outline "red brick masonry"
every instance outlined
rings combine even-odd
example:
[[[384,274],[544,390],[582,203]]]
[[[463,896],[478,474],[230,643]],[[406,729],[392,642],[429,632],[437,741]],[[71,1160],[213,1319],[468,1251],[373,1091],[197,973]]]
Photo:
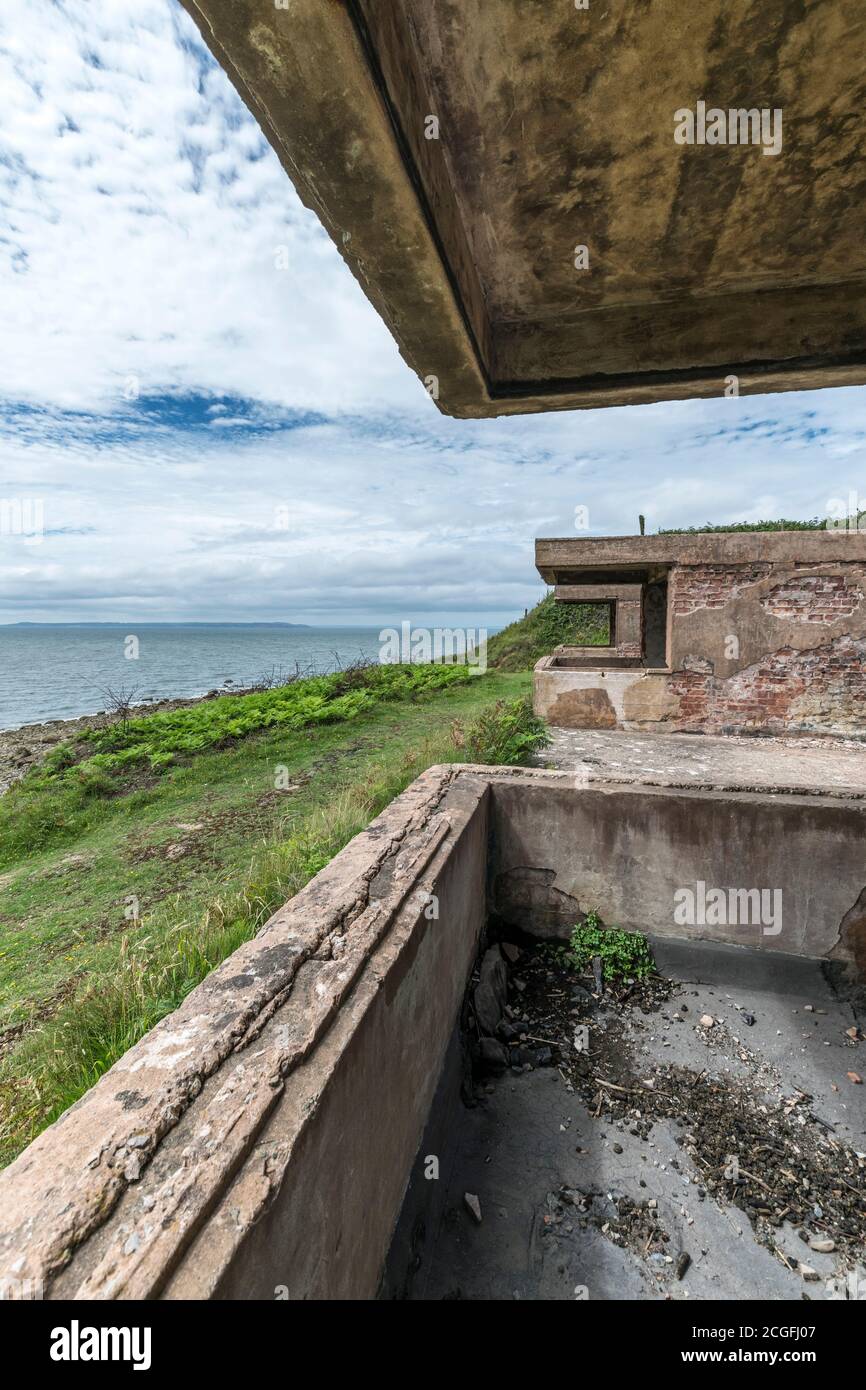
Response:
[[[849,583],[842,574],[797,577],[775,586],[765,598],[761,600],[763,607],[776,616],[798,618],[806,622],[831,624],[841,618],[851,616],[862,601],[862,593],[858,587]]]
[[[593,727],[720,733],[820,733],[866,737],[866,533],[803,532],[733,533],[537,541],[536,552],[541,577],[568,583],[577,594],[581,568],[594,575],[606,565],[620,581],[643,562],[649,575],[667,574],[668,602],[665,662],[646,669],[597,670],[587,668],[539,670],[536,682],[536,702],[552,723],[574,728]]]
[[[673,575],[673,594],[672,605],[674,616],[685,616],[701,609],[715,609],[725,607],[729,601],[744,589],[764,578],[771,572],[772,567],[768,562],[741,566],[706,565],[678,568]]]

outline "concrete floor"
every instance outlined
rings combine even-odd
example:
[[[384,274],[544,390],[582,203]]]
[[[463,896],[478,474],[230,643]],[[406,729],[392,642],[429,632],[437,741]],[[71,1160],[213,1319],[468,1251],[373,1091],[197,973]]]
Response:
[[[866,797],[866,743],[853,740],[824,740],[817,738],[756,738],[644,733],[550,727],[551,745],[536,756],[537,765],[576,772],[583,781],[613,781],[661,786],[834,795],[849,797]]]
[[[455,1105],[441,1152],[441,1186],[410,1281],[399,1296],[421,1299],[516,1300],[728,1299],[792,1300],[838,1298],[845,1277],[836,1255],[812,1253],[787,1224],[775,1233],[780,1249],[817,1270],[820,1280],[807,1283],[755,1240],[748,1218],[735,1206],[719,1206],[710,1194],[700,1201],[697,1185],[701,1178],[675,1140],[672,1124],[657,1121],[646,1140],[630,1134],[625,1124],[594,1118],[553,1067],[494,1080],[475,1109]],[[834,1137],[862,1153],[866,1148],[866,1089],[845,1079],[853,1067],[866,1074],[864,1043],[851,1044],[844,1033],[857,1019],[854,1004],[835,997],[818,963],[791,957],[768,957],[744,948],[656,941],[653,945],[659,970],[682,985],[663,1012],[670,1017],[679,1001],[688,1001],[688,1020],[665,1022],[659,1014],[629,1014],[623,1040],[639,1069],[672,1063],[748,1079],[771,1101],[800,1088],[812,1095],[811,1110],[834,1126]],[[654,1197],[673,1257],[686,1250],[692,1261],[682,1280],[676,1279],[675,1264],[623,1249],[602,1232],[605,1202],[625,1196],[642,1203]],[[599,1221],[582,1231],[576,1218],[551,1219],[551,1198],[564,1186],[598,1193]],[[704,1011],[722,1020],[707,1043],[695,1030],[694,1021]],[[464,1204],[464,1192],[478,1194],[483,1220],[478,1226]],[[754,1026],[745,1026],[736,1006],[755,1015]],[[744,1043],[751,1060],[740,1060]]]

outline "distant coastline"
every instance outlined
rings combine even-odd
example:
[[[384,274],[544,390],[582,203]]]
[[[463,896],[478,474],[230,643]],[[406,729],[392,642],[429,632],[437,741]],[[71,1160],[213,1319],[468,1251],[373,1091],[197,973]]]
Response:
[[[0,624],[5,627],[28,628],[41,627],[114,628],[126,630],[130,628],[168,628],[225,629],[250,628],[267,629],[314,630],[310,624],[282,622],[231,622],[138,621],[134,618],[125,622],[111,621],[81,621],[61,620],[56,622],[19,620],[11,623]],[[348,630],[343,627],[336,630]]]

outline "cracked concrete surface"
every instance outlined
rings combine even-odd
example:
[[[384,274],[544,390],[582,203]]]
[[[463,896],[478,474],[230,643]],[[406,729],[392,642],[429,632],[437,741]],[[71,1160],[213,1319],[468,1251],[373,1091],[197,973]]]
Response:
[[[866,798],[866,744],[856,740],[786,737],[743,737],[658,733],[646,733],[550,727],[551,745],[535,755],[538,766],[576,773],[584,782],[617,782],[666,787],[830,795],[848,798]]]
[[[246,943],[190,993],[185,1002],[126,1053],[97,1084],[0,1174],[0,1272],[49,1284],[60,1274],[66,1293],[83,1297],[148,1297],[158,1285],[175,1250],[188,1240],[235,1164],[239,1162],[281,1096],[286,1075],[313,1051],[396,915],[421,870],[451,830],[450,820],[439,811],[454,775],[451,768],[437,768],[421,777]],[[130,1191],[136,1192],[155,1157],[173,1153],[176,1130],[184,1147],[171,1165],[154,1165],[149,1203],[115,1233],[110,1216]],[[77,1266],[63,1273],[81,1247],[90,1244],[83,1283]],[[375,887],[380,873],[387,879],[387,890]]]

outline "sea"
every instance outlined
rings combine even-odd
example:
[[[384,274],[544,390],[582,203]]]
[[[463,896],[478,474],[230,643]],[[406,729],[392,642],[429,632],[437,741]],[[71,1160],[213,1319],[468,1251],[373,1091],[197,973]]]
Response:
[[[151,625],[138,623],[127,626],[108,624],[0,624],[0,730],[96,713],[110,707],[108,691],[133,693],[136,704],[160,699],[196,697],[217,689],[245,688],[263,678],[331,672],[360,658],[379,660],[379,628],[272,624],[181,624]]]

